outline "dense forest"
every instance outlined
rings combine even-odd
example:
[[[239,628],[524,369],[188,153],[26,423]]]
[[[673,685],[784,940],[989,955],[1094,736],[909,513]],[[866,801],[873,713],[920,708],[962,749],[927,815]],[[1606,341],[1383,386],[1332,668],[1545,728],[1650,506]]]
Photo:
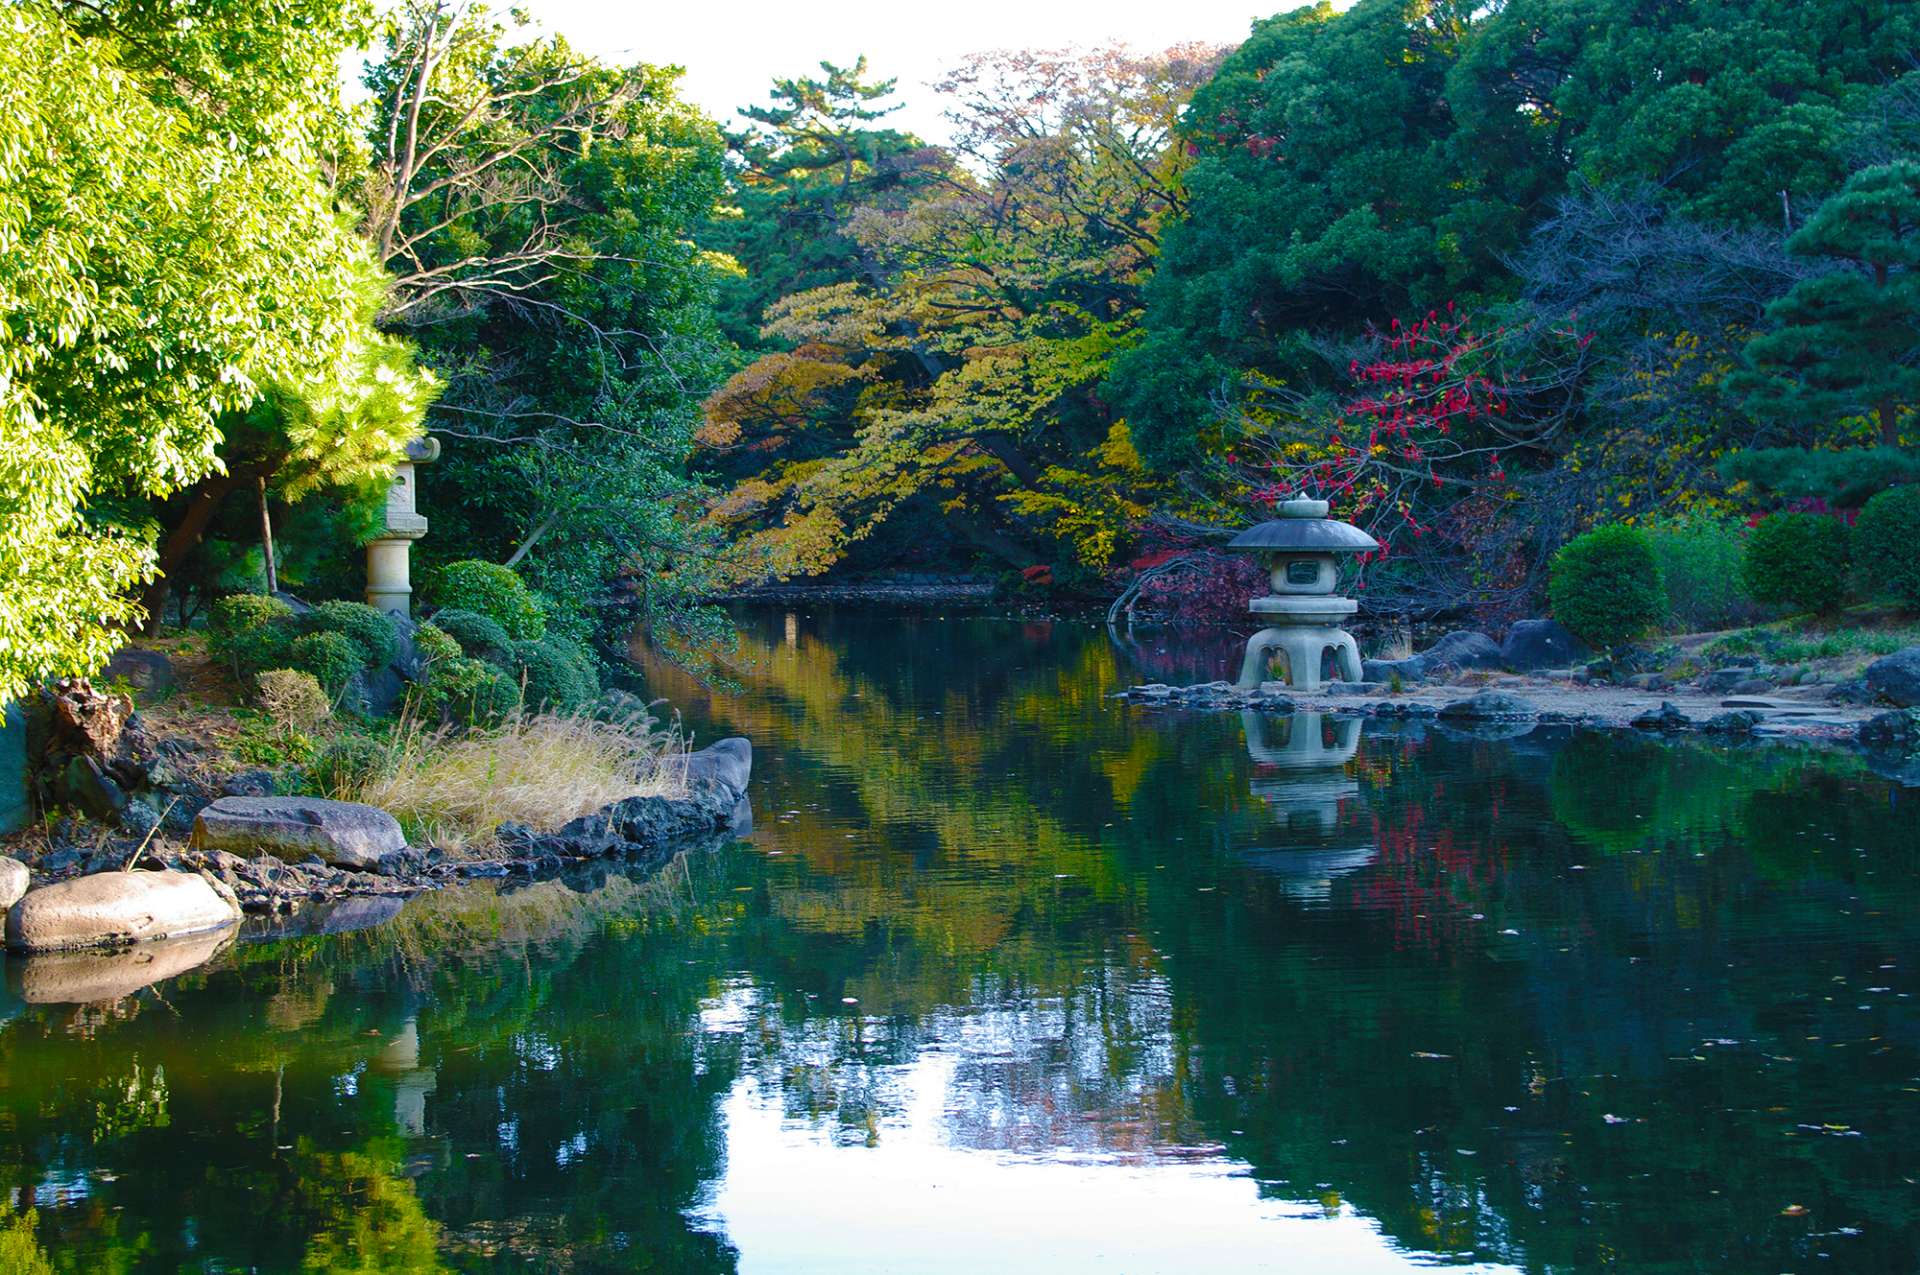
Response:
[[[1238,594],[1218,543],[1297,488],[1321,494],[1387,543],[1361,581],[1377,608],[1509,616],[1540,604],[1554,550],[1597,524],[1634,523],[1697,567],[1774,510],[1838,520],[1920,471],[1906,443],[1920,392],[1920,10],[1885,0],[1738,3],[1373,0],[1259,20],[1240,46],[1004,52],[963,57],[935,87],[951,133],[937,145],[891,126],[900,91],[863,59],[799,69],[726,122],[683,101],[672,68],[604,63],[509,12],[414,0],[375,13],[357,0],[8,0],[0,64],[0,697],[99,664],[128,625],[193,622],[215,596],[277,583],[310,597],[351,596],[393,461],[424,430],[444,448],[427,481],[423,579],[472,558],[509,566],[539,595],[554,635],[577,643],[642,628],[667,650],[692,651],[722,633],[705,602],[760,581],[890,569],[990,571],[1015,586],[1106,598],[1135,587],[1172,613]],[[1742,599],[1674,597],[1708,621]],[[361,85],[343,94],[338,68],[356,48]]]

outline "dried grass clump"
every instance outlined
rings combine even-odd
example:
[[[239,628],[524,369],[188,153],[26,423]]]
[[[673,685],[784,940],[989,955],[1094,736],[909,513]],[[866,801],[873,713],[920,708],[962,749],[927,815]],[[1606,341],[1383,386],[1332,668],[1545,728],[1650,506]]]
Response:
[[[260,708],[282,728],[299,731],[309,730],[331,715],[331,701],[314,676],[307,672],[288,669],[275,669],[260,672],[255,679],[255,696]]]
[[[499,725],[456,733],[450,728],[429,729],[414,719],[400,723],[383,764],[347,796],[388,810],[406,826],[412,840],[454,849],[490,845],[499,824],[510,821],[547,831],[618,800],[637,795],[681,796],[686,792],[686,749],[676,726],[662,728],[645,714],[611,722],[587,715],[512,714]]]

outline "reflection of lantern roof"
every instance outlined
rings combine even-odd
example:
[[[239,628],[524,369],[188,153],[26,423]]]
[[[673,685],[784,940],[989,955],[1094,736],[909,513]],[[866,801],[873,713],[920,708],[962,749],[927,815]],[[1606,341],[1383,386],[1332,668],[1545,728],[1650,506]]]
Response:
[[[1257,525],[1243,532],[1227,544],[1229,549],[1264,551],[1278,550],[1322,553],[1374,551],[1382,547],[1375,538],[1352,524],[1327,518],[1329,506],[1326,501],[1295,497],[1278,505],[1279,517]]]

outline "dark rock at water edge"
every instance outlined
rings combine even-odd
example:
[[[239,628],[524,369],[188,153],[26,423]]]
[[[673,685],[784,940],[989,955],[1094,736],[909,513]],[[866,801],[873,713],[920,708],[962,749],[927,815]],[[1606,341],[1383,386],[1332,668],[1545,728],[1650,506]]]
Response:
[[[1442,720],[1459,721],[1520,721],[1536,719],[1540,712],[1534,703],[1519,695],[1501,691],[1484,691],[1466,699],[1447,704],[1440,709],[1438,715]]]
[[[1660,731],[1675,731],[1688,729],[1691,725],[1691,719],[1671,702],[1663,701],[1659,708],[1648,710],[1633,719],[1631,724],[1635,729]]]
[[[1363,662],[1363,676],[1366,681],[1390,682],[1397,676],[1403,683],[1423,681],[1445,670],[1456,671],[1502,667],[1502,649],[1487,634],[1468,630],[1459,630],[1447,634],[1426,651],[1403,660],[1368,660]]]
[[[1905,708],[1882,713],[1862,724],[1857,737],[1864,747],[1877,751],[1908,753],[1920,752],[1920,708]]]
[[[1865,673],[1865,684],[1876,698],[1900,708],[1920,707],[1920,646],[1913,646],[1884,657],[1869,665]]]
[[[1500,659],[1507,668],[1517,672],[1529,672],[1544,668],[1563,669],[1590,659],[1592,649],[1575,634],[1557,621],[1550,619],[1532,619],[1515,622],[1500,647]]]

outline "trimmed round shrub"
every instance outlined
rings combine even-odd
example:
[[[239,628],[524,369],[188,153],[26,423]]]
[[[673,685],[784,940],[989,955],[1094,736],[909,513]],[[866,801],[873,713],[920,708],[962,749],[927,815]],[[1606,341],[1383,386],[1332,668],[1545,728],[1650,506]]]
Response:
[[[1762,519],[1749,535],[1741,574],[1752,597],[1761,602],[1791,605],[1800,610],[1824,613],[1836,610],[1844,599],[1849,542],[1848,526],[1837,517],[1802,513],[1777,513]]]
[[[1643,528],[1658,565],[1668,600],[1667,626],[1677,631],[1696,631],[1726,628],[1753,620],[1760,611],[1746,589],[1741,571],[1747,530],[1737,518],[1693,513],[1647,524]]]
[[[1852,552],[1874,586],[1897,597],[1908,609],[1920,609],[1920,483],[1887,489],[1869,500],[1861,512],[1852,530]]]
[[[1551,561],[1549,577],[1550,605],[1553,617],[1595,646],[1607,648],[1636,639],[1663,621],[1669,608],[1659,566],[1647,537],[1635,528],[1619,523],[1596,528],[1565,543]]]
[[[466,560],[450,564],[439,571],[432,581],[433,598],[440,606],[476,612],[497,622],[512,640],[536,640],[545,634],[544,609],[539,599],[510,568],[482,560]]]
[[[421,691],[420,706],[427,716],[469,725],[492,721],[512,711],[519,703],[518,687],[498,670],[478,660],[462,656],[435,663],[429,670]]]
[[[388,664],[399,652],[399,633],[391,618],[384,612],[368,604],[349,601],[330,601],[319,604],[303,618],[303,627],[309,632],[336,632],[348,638],[360,653],[362,667],[373,668]]]
[[[287,651],[287,663],[291,668],[311,674],[329,696],[337,697],[363,666],[360,651],[349,638],[338,632],[316,632],[295,639]]]
[[[249,676],[282,663],[296,632],[294,612],[286,603],[275,597],[259,594],[233,594],[219,599],[213,604],[208,621],[209,649],[214,656],[232,669],[236,676]]]
[[[325,748],[307,770],[310,781],[323,795],[349,800],[363,790],[367,784],[383,775],[390,763],[389,750],[379,742],[363,735],[342,735]]]
[[[513,641],[502,626],[488,617],[475,612],[457,608],[439,611],[434,615],[432,623],[456,642],[462,654],[505,668],[510,664]]]
[[[459,642],[443,629],[432,623],[423,623],[416,628],[413,638],[415,648],[422,659],[428,665],[441,660],[459,658],[463,653]]]
[[[272,669],[257,674],[255,680],[255,699],[261,709],[277,723],[294,730],[307,731],[331,715],[332,707],[329,697],[311,673],[293,669]]]
[[[552,634],[538,641],[516,643],[513,649],[523,686],[522,699],[528,708],[570,713],[586,707],[598,697],[600,690],[598,672],[591,653],[579,643]]]

